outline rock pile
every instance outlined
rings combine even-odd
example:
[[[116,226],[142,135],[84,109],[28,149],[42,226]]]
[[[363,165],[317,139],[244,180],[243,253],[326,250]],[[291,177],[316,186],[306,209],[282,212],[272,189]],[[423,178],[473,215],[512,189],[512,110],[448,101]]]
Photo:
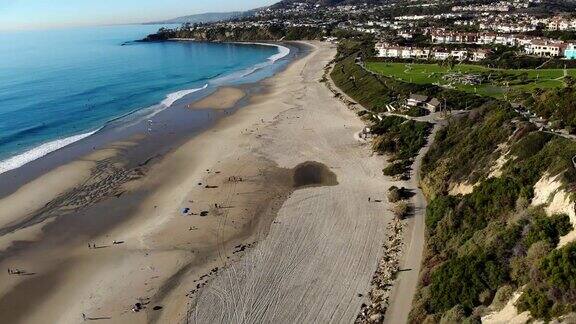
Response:
[[[392,284],[396,277],[399,270],[399,261],[402,250],[403,242],[402,238],[404,225],[401,220],[396,219],[386,226],[390,233],[386,241],[383,246],[383,257],[379,260],[377,269],[371,281],[371,289],[368,295],[369,300],[368,304],[363,303],[360,311],[354,323],[383,323],[384,319],[385,313],[389,305],[389,298]]]

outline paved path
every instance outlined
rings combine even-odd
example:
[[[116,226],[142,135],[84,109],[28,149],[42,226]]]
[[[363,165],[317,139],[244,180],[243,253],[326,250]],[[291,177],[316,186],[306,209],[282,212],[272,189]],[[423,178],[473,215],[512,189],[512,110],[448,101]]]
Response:
[[[429,138],[427,145],[422,148],[415,160],[413,167],[414,173],[410,180],[406,182],[406,187],[414,191],[415,195],[412,199],[414,206],[414,216],[407,221],[407,226],[404,232],[404,237],[405,247],[400,264],[400,271],[390,295],[390,303],[387,311],[385,315],[385,323],[406,323],[412,306],[412,302],[416,292],[419,279],[425,239],[425,219],[427,203],[425,196],[419,186],[421,175],[420,171],[423,158],[428,151],[438,130],[443,126],[443,122],[439,121],[434,123],[434,126]],[[430,122],[434,121],[431,117]]]

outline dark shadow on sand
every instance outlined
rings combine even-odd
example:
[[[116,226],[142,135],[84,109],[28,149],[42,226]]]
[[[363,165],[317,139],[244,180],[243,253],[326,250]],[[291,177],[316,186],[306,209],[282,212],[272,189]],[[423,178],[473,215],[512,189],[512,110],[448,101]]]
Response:
[[[307,161],[296,166],[293,170],[293,187],[296,189],[307,187],[322,186],[333,186],[338,184],[336,174],[331,171],[327,166],[321,163],[313,161]]]

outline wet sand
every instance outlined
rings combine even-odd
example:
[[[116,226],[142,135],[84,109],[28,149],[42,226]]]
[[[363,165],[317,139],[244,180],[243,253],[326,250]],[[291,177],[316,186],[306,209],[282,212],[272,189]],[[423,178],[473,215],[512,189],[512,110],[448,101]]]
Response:
[[[224,87],[218,89],[214,94],[194,103],[188,105],[189,108],[196,109],[227,109],[231,108],[235,105],[242,99],[247,95],[241,89],[230,87]]]

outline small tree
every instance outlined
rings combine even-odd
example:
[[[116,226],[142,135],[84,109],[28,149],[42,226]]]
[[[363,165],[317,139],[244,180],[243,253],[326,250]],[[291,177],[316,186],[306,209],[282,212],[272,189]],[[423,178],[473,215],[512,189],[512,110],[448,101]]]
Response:
[[[399,201],[401,202],[396,203],[393,208],[392,210],[396,219],[403,219],[407,217],[410,211],[410,207],[409,204],[403,201]]]
[[[571,76],[567,75],[569,76],[565,76],[564,79],[565,86],[568,88],[572,88],[575,84],[575,79]]]
[[[388,198],[389,202],[394,203],[395,203],[401,200],[402,199],[399,187],[393,186],[389,189]]]

